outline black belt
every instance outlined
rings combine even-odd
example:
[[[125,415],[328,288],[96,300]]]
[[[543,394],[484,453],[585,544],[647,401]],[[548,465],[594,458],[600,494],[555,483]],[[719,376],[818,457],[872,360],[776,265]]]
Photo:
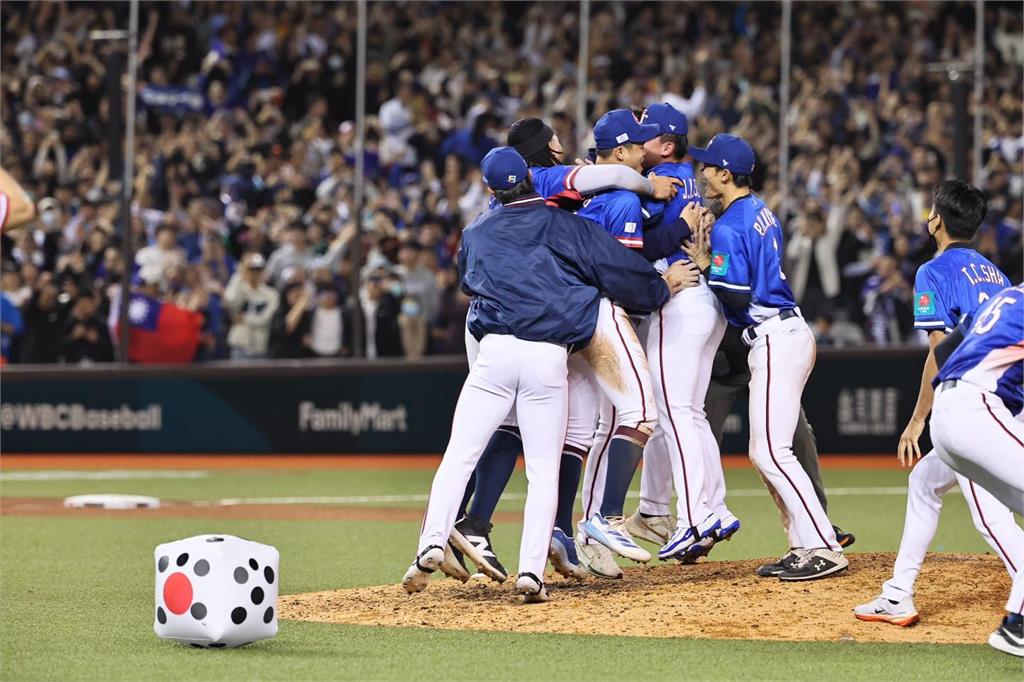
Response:
[[[958,379],[949,379],[939,383],[938,387],[944,390],[955,387],[959,381]]]
[[[758,336],[756,329],[757,326],[774,318],[768,318],[760,323],[746,327],[743,331],[742,336],[748,343],[752,343]],[[781,310],[777,316],[780,321],[784,321],[793,317],[797,317],[800,315],[795,308]]]

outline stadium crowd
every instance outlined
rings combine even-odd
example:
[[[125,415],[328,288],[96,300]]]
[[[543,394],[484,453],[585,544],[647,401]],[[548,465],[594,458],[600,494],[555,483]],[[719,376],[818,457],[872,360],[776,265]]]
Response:
[[[336,357],[353,353],[353,314],[362,313],[366,356],[377,357],[462,353],[466,300],[453,261],[461,229],[488,204],[477,165],[514,119],[533,114],[551,122],[570,158],[583,155],[587,131],[575,130],[578,7],[570,3],[369,3],[365,231],[356,250],[353,208],[356,5],[349,3],[168,2],[142,4],[132,237],[136,262],[124,263],[116,230],[121,170],[109,162],[111,108],[104,80],[114,43],[89,40],[89,30],[125,27],[127,5],[35,2],[2,5],[0,160],[37,201],[38,219],[30,228],[5,235],[0,252],[5,310],[3,347],[9,362],[96,362],[114,359],[121,273],[131,266],[135,293],[156,305],[194,312],[196,341],[195,359]],[[760,160],[761,194],[787,226],[786,260],[791,283],[821,345],[917,343],[912,327],[913,273],[933,253],[924,228],[932,185],[953,172],[952,104],[946,72],[929,65],[973,59],[973,3],[795,3],[793,7],[792,96],[785,118],[790,140],[788,200],[782,203],[779,170],[780,5],[773,3],[648,3],[592,2],[587,110],[590,121],[612,108],[668,101],[690,117],[690,142],[703,144],[716,132],[729,131],[753,141]],[[1022,263],[1022,22],[1018,4],[986,3],[983,175],[972,180],[986,191],[990,209],[977,247],[1019,283]],[[132,305],[131,324],[141,323],[152,310]]]

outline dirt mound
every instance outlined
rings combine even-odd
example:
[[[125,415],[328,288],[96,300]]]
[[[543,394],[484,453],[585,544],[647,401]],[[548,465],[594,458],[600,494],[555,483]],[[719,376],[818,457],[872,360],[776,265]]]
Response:
[[[579,584],[549,574],[550,603],[524,606],[513,593],[513,580],[502,585],[474,579],[465,585],[450,579],[435,579],[425,592],[410,596],[397,584],[382,586],[282,596],[279,601],[281,618],[320,622],[474,630],[592,634],[628,636],[803,641],[847,641],[979,643],[998,625],[1011,583],[1002,562],[988,555],[930,554],[917,583],[915,602],[923,620],[911,628],[856,621],[850,609],[876,596],[884,580],[891,576],[894,554],[850,554],[850,569],[839,577],[806,583],[788,583],[756,577],[754,570],[763,560],[708,562],[686,567],[666,564],[625,569],[625,579],[618,581],[591,579]]]

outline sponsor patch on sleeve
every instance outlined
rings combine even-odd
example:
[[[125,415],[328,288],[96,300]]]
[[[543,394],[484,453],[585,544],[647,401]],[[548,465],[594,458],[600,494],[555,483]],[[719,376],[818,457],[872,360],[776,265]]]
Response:
[[[934,296],[934,292],[930,291],[915,292],[915,316],[935,315],[936,310]]]
[[[724,276],[727,274],[729,266],[729,254],[718,252],[713,252],[711,258],[711,263],[710,270],[711,274],[718,276]]]

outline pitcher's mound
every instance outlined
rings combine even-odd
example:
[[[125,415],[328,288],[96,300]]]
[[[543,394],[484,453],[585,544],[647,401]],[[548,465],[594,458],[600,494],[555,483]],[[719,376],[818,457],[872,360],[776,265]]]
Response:
[[[625,579],[618,581],[591,579],[579,584],[549,574],[550,603],[523,605],[513,591],[514,579],[502,584],[473,580],[466,584],[437,577],[423,594],[407,595],[399,584],[390,585],[283,596],[279,599],[281,618],[334,623],[430,627],[450,629],[689,638],[957,643],[983,643],[1000,622],[1011,582],[1001,561],[989,555],[929,554],[917,583],[915,600],[922,622],[910,628],[857,621],[851,608],[878,596],[882,583],[891,576],[894,554],[850,554],[850,569],[837,577],[804,583],[785,583],[755,576],[754,570],[766,560],[715,561],[689,566],[663,564],[625,569]]]

